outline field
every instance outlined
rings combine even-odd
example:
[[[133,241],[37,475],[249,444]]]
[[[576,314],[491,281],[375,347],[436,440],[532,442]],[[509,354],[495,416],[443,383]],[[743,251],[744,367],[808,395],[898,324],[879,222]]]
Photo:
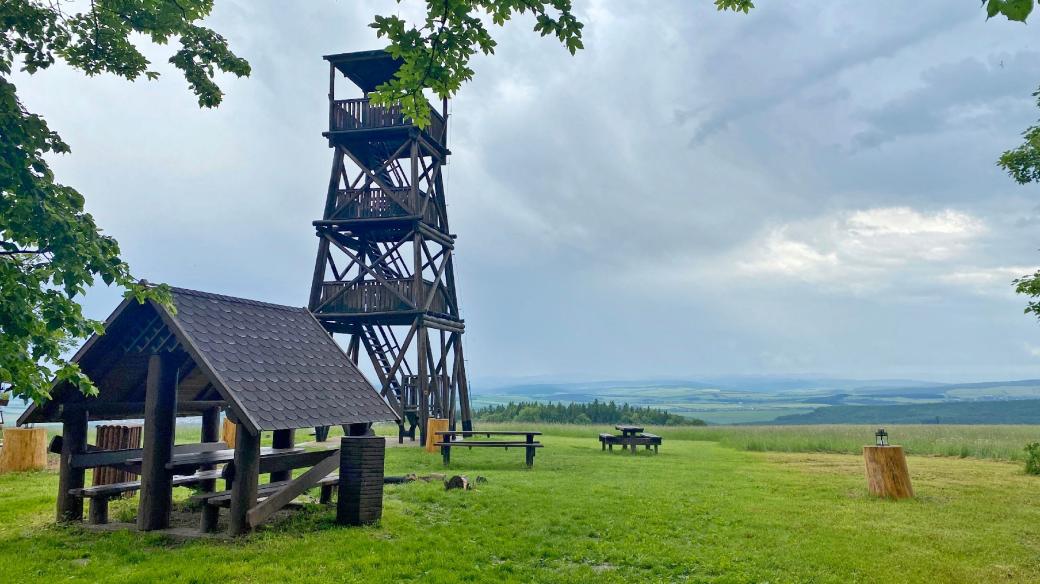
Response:
[[[863,423],[969,423],[992,424],[1017,423],[1040,424],[1040,413],[1035,404],[1029,412],[1021,411],[1014,400],[1040,399],[1040,380],[998,381],[975,383],[946,384],[909,380],[857,380],[769,377],[735,377],[703,380],[671,381],[615,381],[568,383],[564,382],[482,387],[474,399],[477,406],[521,401],[560,402],[589,402],[595,399],[663,409],[675,414],[702,419],[711,424],[758,423]],[[783,416],[800,416],[811,412],[821,417],[787,421],[777,419]],[[967,410],[947,409],[949,405],[964,405]],[[986,402],[982,409],[974,410],[979,402]]]
[[[521,451],[459,451],[448,471],[489,479],[475,490],[446,492],[437,482],[387,486],[383,522],[368,528],[337,528],[331,510],[315,505],[240,542],[198,541],[177,544],[159,537],[121,533],[98,535],[79,528],[52,525],[55,472],[0,475],[0,564],[3,581],[338,582],[562,582],[690,581],[695,582],[1027,582],[1040,580],[1040,508],[1034,502],[1040,478],[1025,475],[1016,462],[913,455],[909,462],[918,498],[900,503],[875,500],[866,495],[860,457],[827,451],[855,451],[872,436],[868,428],[799,428],[817,437],[810,441],[790,428],[661,428],[665,441],[659,455],[600,452],[595,427],[549,427],[533,470],[523,469]],[[1038,430],[1034,427],[892,427],[892,436],[920,454],[952,449],[956,455],[1009,458]],[[387,450],[387,473],[442,472],[440,458],[409,447]],[[132,518],[136,499],[114,504],[114,517]],[[751,452],[755,450],[808,448],[827,452]],[[926,446],[933,439],[947,446]]]

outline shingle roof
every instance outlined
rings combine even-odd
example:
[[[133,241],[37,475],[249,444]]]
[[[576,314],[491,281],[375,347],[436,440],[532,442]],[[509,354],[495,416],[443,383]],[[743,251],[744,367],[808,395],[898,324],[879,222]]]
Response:
[[[171,288],[176,315],[155,304],[137,307],[136,303],[124,302],[106,322],[107,335],[89,340],[74,358],[98,384],[91,372],[99,358],[94,352],[111,352],[133,328],[130,320],[141,320],[141,310],[157,312],[178,342],[238,416],[252,429],[262,431],[396,420],[397,416],[333,339],[305,308],[291,307],[179,288]],[[66,389],[55,393],[55,400],[25,413],[19,422],[52,421],[57,411],[54,401],[83,398]],[[101,387],[101,398],[117,390]],[[124,352],[117,360],[124,361],[132,357]]]

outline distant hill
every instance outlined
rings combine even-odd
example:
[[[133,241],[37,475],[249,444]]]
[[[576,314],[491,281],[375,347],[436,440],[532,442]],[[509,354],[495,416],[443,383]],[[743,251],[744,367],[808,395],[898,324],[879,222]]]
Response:
[[[520,402],[590,403],[596,400],[660,409],[676,414],[701,419],[713,424],[742,423],[766,423],[781,416],[807,415],[822,407],[858,406],[863,407],[896,406],[902,408],[924,404],[998,402],[1009,400],[1040,400],[1040,380],[1034,379],[960,383],[942,383],[903,379],[864,379],[769,376],[732,376],[683,379],[610,380],[588,381],[534,379],[511,383],[471,383],[473,406],[478,408]]]
[[[1040,400],[1014,400],[1008,401],[959,402],[874,406],[832,406],[819,408],[809,413],[783,416],[764,423],[772,425],[855,424],[1040,424]]]

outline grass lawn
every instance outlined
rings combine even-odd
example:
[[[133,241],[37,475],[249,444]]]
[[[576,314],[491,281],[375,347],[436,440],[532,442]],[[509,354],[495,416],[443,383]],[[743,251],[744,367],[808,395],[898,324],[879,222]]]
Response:
[[[175,544],[160,537],[127,533],[99,534],[51,523],[57,478],[53,472],[0,475],[0,580],[14,582],[103,581],[138,582],[460,582],[622,582],[645,581],[740,582],[1040,582],[1040,477],[1026,477],[1018,464],[984,460],[914,456],[909,463],[918,499],[895,503],[867,497],[860,457],[846,454],[750,452],[688,437],[688,429],[660,429],[666,439],[659,455],[601,452],[593,431],[550,427],[532,470],[523,469],[521,450],[459,450],[447,472],[488,477],[474,492],[447,491],[437,482],[386,486],[383,522],[367,528],[340,528],[333,523],[333,510],[315,505],[238,542],[195,541]],[[439,457],[409,447],[387,450],[388,474],[444,472]],[[132,515],[136,499],[114,504],[113,516]]]

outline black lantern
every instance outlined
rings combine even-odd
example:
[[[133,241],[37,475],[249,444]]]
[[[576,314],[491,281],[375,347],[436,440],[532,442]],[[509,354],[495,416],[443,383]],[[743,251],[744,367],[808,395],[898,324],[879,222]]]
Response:
[[[880,428],[875,432],[876,444],[878,446],[888,446],[888,434],[884,428]]]

